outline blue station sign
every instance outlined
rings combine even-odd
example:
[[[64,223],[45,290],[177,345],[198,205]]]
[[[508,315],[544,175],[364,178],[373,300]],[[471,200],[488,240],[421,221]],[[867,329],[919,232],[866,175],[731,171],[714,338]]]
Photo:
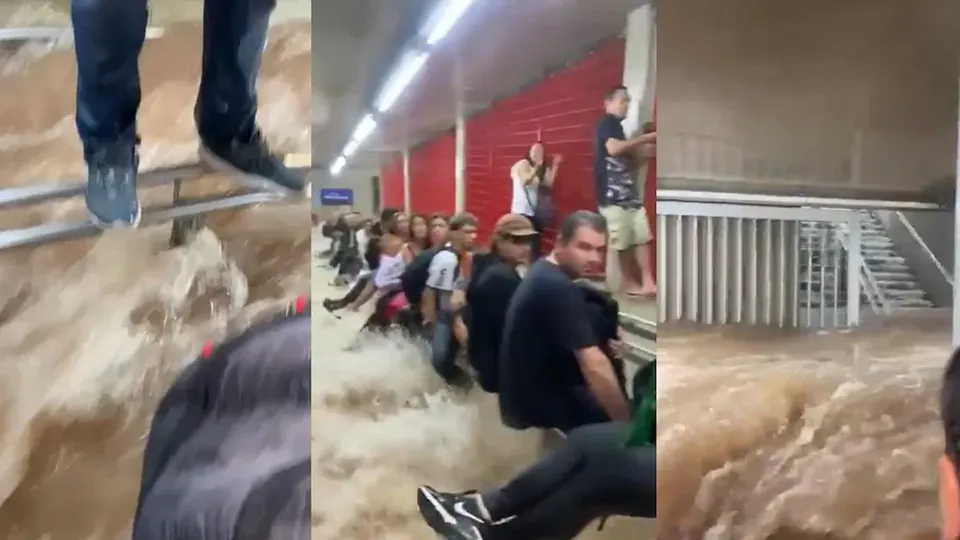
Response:
[[[348,188],[323,188],[320,192],[320,204],[323,206],[349,206],[353,204],[354,198],[353,190]]]

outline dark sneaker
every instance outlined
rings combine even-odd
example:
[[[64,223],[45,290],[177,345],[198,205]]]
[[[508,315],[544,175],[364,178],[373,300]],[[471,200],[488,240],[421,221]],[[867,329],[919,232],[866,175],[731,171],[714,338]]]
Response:
[[[94,224],[103,229],[116,228],[133,228],[139,224],[142,214],[142,209],[138,200],[137,187],[139,158],[136,142],[119,142],[105,146],[91,156],[87,163],[87,178],[84,195],[90,219]]]
[[[482,513],[475,493],[452,494],[439,492],[428,486],[423,486],[418,489],[417,503],[420,513],[427,524],[441,537],[448,540],[484,540],[484,531],[491,525],[481,517]]]
[[[271,152],[261,134],[258,130],[250,141],[231,141],[223,143],[211,140],[201,140],[199,155],[201,162],[219,172],[232,175],[252,189],[270,191],[289,197],[307,197],[307,184],[305,175],[286,166],[280,157]]]
[[[325,299],[322,301],[322,305],[326,311],[338,319],[342,318],[335,312],[340,309],[341,309],[345,306],[341,306],[340,303],[335,300],[331,299]]]

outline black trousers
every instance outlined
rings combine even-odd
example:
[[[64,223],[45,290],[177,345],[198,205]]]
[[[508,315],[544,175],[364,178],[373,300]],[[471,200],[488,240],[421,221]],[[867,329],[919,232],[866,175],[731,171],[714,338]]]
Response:
[[[139,55],[144,42],[148,20],[148,0],[71,0],[71,11],[77,66],[77,103],[76,123],[86,156],[90,156],[105,145],[120,140],[127,140],[132,144],[136,137],[136,117],[141,98]],[[276,5],[276,0],[204,0],[202,57],[200,83],[194,114],[200,137],[206,141],[228,142],[234,140],[250,140],[256,129],[257,103],[256,86],[271,13]]]
[[[574,429],[559,449],[541,459],[501,488],[483,494],[482,498],[494,522],[516,516],[503,524],[491,526],[484,537],[493,540],[572,540],[595,519],[613,515],[647,518],[656,518],[656,447],[624,448],[623,443],[627,427],[625,423],[608,422]]]

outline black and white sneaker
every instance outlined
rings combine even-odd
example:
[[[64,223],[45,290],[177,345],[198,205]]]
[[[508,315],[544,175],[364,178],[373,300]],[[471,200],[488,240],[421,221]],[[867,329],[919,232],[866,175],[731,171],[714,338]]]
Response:
[[[472,492],[457,494],[453,494],[440,492],[428,486],[423,486],[418,489],[417,503],[421,514],[427,524],[445,540],[485,540],[484,533],[490,525],[483,517],[476,494]]]

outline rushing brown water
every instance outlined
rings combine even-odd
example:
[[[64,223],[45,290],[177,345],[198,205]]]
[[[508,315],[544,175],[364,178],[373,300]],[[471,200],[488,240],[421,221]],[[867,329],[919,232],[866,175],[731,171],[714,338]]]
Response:
[[[658,515],[661,527],[678,538],[723,540],[902,539],[938,527],[936,460],[944,448],[937,409],[940,379],[949,354],[949,316],[935,313],[909,315],[851,332],[791,335],[776,331],[730,329],[660,330],[658,345],[659,376],[658,417]]]
[[[325,296],[344,294],[328,285],[333,276],[329,271],[314,267],[313,364],[314,368],[312,429],[314,538],[345,540],[423,540],[434,535],[423,523],[416,506],[416,487],[425,484],[452,491],[496,486],[535,461],[541,453],[543,441],[539,433],[514,431],[502,426],[495,399],[479,390],[468,394],[448,389],[432,369],[424,352],[401,338],[367,337],[356,344],[355,335],[362,322],[361,314],[346,314],[340,321],[325,312],[319,302]],[[592,528],[581,535],[582,540],[652,540],[652,522],[612,518],[602,533]],[[323,250],[320,241],[314,251]]]
[[[143,442],[153,406],[184,362],[195,356],[204,341],[244,327],[255,317],[280,309],[295,295],[309,291],[310,239],[308,203],[270,205],[209,216],[206,228],[190,246],[168,249],[169,226],[109,233],[96,239],[0,253],[0,447],[0,537],[9,540],[107,540],[127,537],[138,488]],[[34,48],[0,57],[0,137],[0,182],[4,187],[34,182],[79,179],[82,172],[79,143],[73,125],[75,75],[72,50],[45,51]],[[200,33],[194,24],[168,26],[162,38],[149,41],[141,57],[144,97],[139,118],[145,168],[196,160],[192,112],[199,71]],[[289,22],[273,29],[261,76],[261,124],[270,141],[283,152],[309,152],[309,22]],[[66,200],[28,208],[0,212],[0,227],[9,228],[37,224],[52,219],[83,219],[82,200]],[[228,180],[206,178],[188,187],[191,195],[239,188]],[[142,195],[146,203],[170,203],[170,188],[157,188]]]

